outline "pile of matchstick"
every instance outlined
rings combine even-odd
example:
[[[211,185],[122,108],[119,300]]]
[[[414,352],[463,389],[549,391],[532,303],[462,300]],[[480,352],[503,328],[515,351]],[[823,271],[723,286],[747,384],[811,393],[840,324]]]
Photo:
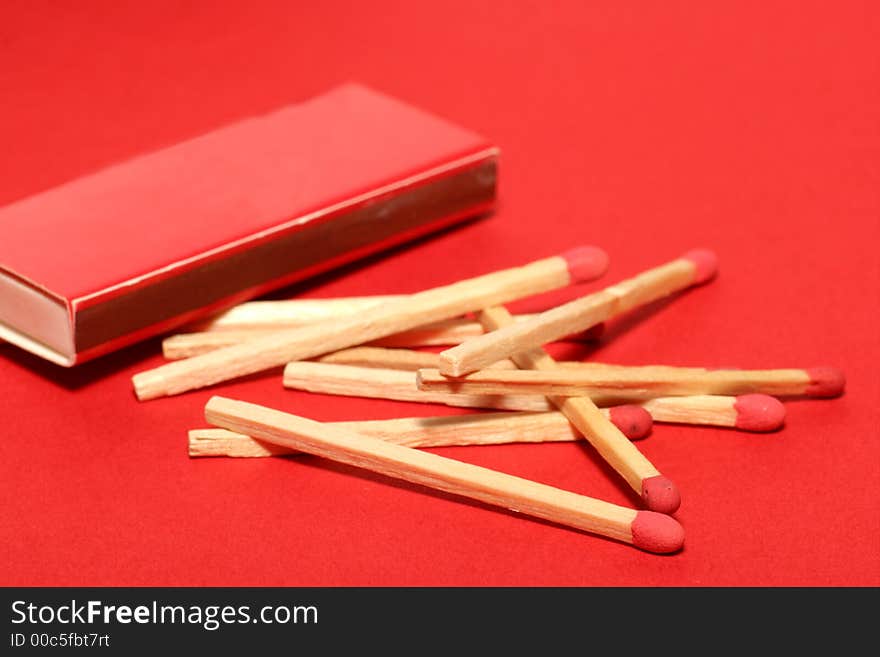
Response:
[[[843,393],[843,373],[833,368],[747,370],[694,368],[655,364],[635,367],[593,362],[555,361],[544,348],[557,340],[595,339],[606,322],[642,306],[712,280],[718,271],[715,253],[701,248],[603,289],[532,315],[512,315],[503,304],[571,285],[593,281],[607,272],[608,258],[603,250],[587,245],[556,256],[409,295],[247,302],[162,342],[166,364],[133,376],[134,391],[141,401],[178,394],[282,366],[284,387],[317,393],[441,404],[486,410],[468,415],[325,423],[247,402],[214,396],[204,408],[209,428],[189,431],[190,456],[258,457],[304,452],[509,509],[633,545],[654,554],[680,551],[685,531],[672,515],[682,502],[678,487],[645,457],[634,442],[648,434],[654,422],[723,426],[746,431],[772,431],[782,426],[786,411],[781,399],[796,397],[829,398]],[[586,440],[641,498],[645,509],[633,509],[445,457],[423,447]]]

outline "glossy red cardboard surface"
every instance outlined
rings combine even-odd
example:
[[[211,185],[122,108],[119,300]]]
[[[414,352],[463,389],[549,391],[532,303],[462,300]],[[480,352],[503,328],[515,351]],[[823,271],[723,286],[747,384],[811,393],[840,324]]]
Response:
[[[880,158],[877,9],[869,3],[749,3],[720,7],[693,3],[509,3],[503,12],[469,3],[330,3],[217,3],[209,9],[167,1],[147,5],[26,3],[4,7],[0,30],[1,141],[8,156],[0,160],[0,202],[7,203],[116,160],[315,93],[345,79],[361,80],[483,133],[502,149],[500,203],[495,215],[284,291],[289,295],[330,296],[409,292],[529,261],[584,242],[601,245],[612,257],[608,274],[595,283],[549,295],[553,302],[598,288],[701,246],[715,248],[721,261],[717,280],[611,324],[598,346],[553,350],[559,355],[623,363],[755,367],[837,366],[847,373],[847,392],[838,399],[789,402],[785,428],[769,435],[658,424],[639,448],[681,491],[685,549],[668,557],[310,458],[188,459],[185,431],[201,425],[204,402],[215,392],[326,420],[369,419],[462,412],[455,409],[284,391],[278,371],[178,397],[138,403],[131,392],[130,375],[163,361],[155,339],[68,372],[6,345],[0,347],[0,482],[0,583],[10,585],[535,585],[598,586],[879,585],[880,581],[880,446],[878,442],[878,210]],[[440,453],[622,504],[639,502],[585,443],[436,449]]]
[[[162,276],[216,251],[233,250],[242,242],[261,241],[290,228],[321,220],[330,209],[432,169],[492,147],[483,137],[377,91],[352,82],[332,87],[313,98],[226,125],[206,135],[198,135],[164,149],[140,155],[0,208],[1,262],[16,273],[68,299],[103,293],[119,284],[140,284],[139,278]]]

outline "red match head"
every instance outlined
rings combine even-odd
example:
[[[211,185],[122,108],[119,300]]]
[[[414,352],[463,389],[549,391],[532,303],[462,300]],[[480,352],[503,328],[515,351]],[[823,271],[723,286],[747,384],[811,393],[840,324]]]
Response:
[[[714,278],[717,273],[718,267],[718,257],[714,251],[707,249],[694,249],[684,254],[683,258],[689,260],[695,265],[696,269],[694,284],[701,284]]]
[[[811,380],[810,384],[804,393],[809,397],[820,398],[836,397],[843,393],[845,386],[845,377],[843,372],[837,368],[829,367],[817,367],[806,370]]]
[[[670,514],[675,512],[679,508],[681,500],[680,493],[674,483],[666,477],[661,475],[656,475],[642,480],[642,497],[648,509],[663,514]]]
[[[641,439],[650,434],[653,424],[653,418],[647,410],[640,406],[632,404],[633,405],[625,405],[615,406],[611,408],[609,414],[611,422],[630,440],[636,440]]]
[[[786,413],[784,405],[777,398],[764,394],[745,394],[736,397],[734,408],[736,412],[736,419],[735,426],[740,429],[749,431],[762,432],[774,431],[780,428],[784,423]]]
[[[567,265],[572,284],[587,282],[601,277],[608,269],[609,258],[606,252],[597,246],[581,246],[569,250],[561,254]]]
[[[661,554],[676,552],[683,548],[684,538],[684,529],[675,519],[667,515],[651,511],[638,511],[631,525],[631,529],[634,546],[647,551]]]

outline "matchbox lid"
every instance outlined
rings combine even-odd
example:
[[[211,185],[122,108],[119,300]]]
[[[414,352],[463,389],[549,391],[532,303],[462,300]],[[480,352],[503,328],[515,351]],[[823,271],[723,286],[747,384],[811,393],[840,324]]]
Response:
[[[413,177],[424,176],[493,147],[485,138],[439,117],[357,84],[346,84],[313,99],[231,125],[162,150],[128,160],[79,179],[0,208],[0,266],[64,299],[83,299],[146,277],[155,277],[199,257],[300,224],[316,221],[327,209]]]

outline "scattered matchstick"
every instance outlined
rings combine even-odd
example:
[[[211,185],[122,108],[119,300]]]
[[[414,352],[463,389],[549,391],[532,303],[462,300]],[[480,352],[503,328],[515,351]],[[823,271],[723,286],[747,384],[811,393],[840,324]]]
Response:
[[[245,302],[237,305],[204,321],[198,322],[190,325],[189,330],[201,332],[233,330],[292,328],[320,321],[354,314],[369,308],[403,299],[407,295],[374,295],[366,296],[309,299],[263,300]]]
[[[655,398],[641,403],[641,407],[648,411],[655,421],[669,423],[680,423],[730,427],[752,432],[764,432],[775,431],[783,426],[786,414],[784,405],[777,398],[764,394],[755,393],[736,396],[704,395]]]
[[[316,360],[323,363],[410,371],[417,371],[425,367],[434,367],[439,361],[438,354],[431,352],[406,349],[396,349],[366,346],[368,347],[354,347],[325,355]],[[503,361],[498,366],[516,367],[511,361]]]
[[[660,380],[667,376],[674,377],[686,377],[690,375],[698,378],[707,377],[711,381],[721,382],[726,381],[735,385],[728,394],[737,394],[760,393],[783,397],[829,398],[839,396],[844,392],[846,381],[843,371],[834,367],[819,367],[795,369],[763,369],[681,367],[664,365],[629,366],[594,362],[579,362],[576,366],[583,370],[591,370],[621,376],[632,374],[639,376],[646,372]],[[734,388],[740,392],[734,393]]]
[[[284,327],[269,327],[231,329],[225,327],[221,330],[175,334],[164,339],[162,343],[163,356],[169,360],[179,360],[199,355],[225,347],[244,343],[257,338],[263,337]],[[378,347],[401,348],[454,345],[485,332],[477,321],[462,318],[454,318],[406,331],[368,343]],[[566,337],[569,341],[587,341],[596,339],[603,331],[605,325],[599,324],[580,334]],[[535,315],[530,314],[516,315],[517,321],[524,321]]]
[[[373,346],[400,348],[458,345],[469,339],[486,333],[479,322],[465,318],[453,318],[423,326],[369,342]],[[598,340],[604,332],[605,328],[604,323],[600,323],[581,332],[561,337],[559,341],[580,342],[586,342]],[[538,313],[526,313],[513,316],[516,321],[528,321],[535,317]]]
[[[416,386],[415,375],[412,371],[343,365],[303,361],[288,363],[284,370],[283,384],[286,388],[318,393],[415,402],[441,404],[456,407],[519,411],[544,412],[555,409],[545,398],[533,396],[501,395],[462,395],[453,393],[420,391]],[[602,409],[603,414],[631,439],[643,438],[650,429],[651,419],[648,413],[636,407],[624,405],[629,411],[620,410],[623,406]]]
[[[679,490],[669,478],[662,475],[659,471],[622,433],[615,425],[607,420],[590,397],[561,397],[553,396],[546,399],[563,413],[604,458],[642,498],[648,509],[663,513],[673,513],[679,508],[681,499]],[[552,370],[559,368],[554,359],[541,348],[537,347],[512,354],[512,359],[521,369]],[[498,331],[514,324],[510,314],[503,306],[485,308],[477,317],[488,331]]]
[[[487,306],[511,301],[596,278],[607,269],[607,254],[595,247],[582,247],[560,255],[532,262],[524,266],[499,271],[413,294],[401,300],[375,306],[354,314],[280,331],[240,344],[230,346],[135,374],[132,380],[137,399],[147,400],[200,388],[295,361],[314,357],[381,338],[429,323],[460,316]]]
[[[717,258],[713,252],[706,250],[693,250],[679,258],[599,291],[550,309],[528,320],[510,324],[503,329],[475,337],[459,345],[441,352],[441,371],[448,376],[462,376],[520,352],[536,348],[570,334],[582,331],[632,309],[709,280],[717,273]]]
[[[673,553],[683,548],[684,530],[675,519],[665,514],[628,508],[540,483],[382,440],[254,404],[215,396],[205,406],[205,418],[210,424],[272,443],[452,494],[472,499],[634,545],[638,548],[655,553]]]
[[[767,394],[777,396],[829,397],[841,394],[844,387],[844,375],[834,368],[756,370],[680,368],[664,366],[640,366],[636,367],[596,365],[592,367],[568,367],[541,371],[487,369],[459,378],[448,378],[436,369],[420,369],[417,374],[418,387],[423,390],[479,394],[522,394],[565,396],[600,396],[620,402],[631,402],[666,396]]]
[[[415,448],[490,445],[517,443],[567,442],[582,440],[582,436],[560,412],[504,412],[467,415],[403,418],[387,420],[332,422],[327,425],[354,431],[360,434]],[[189,455],[194,457],[211,456],[254,457],[294,454],[294,450],[265,443],[247,436],[222,429],[195,429],[188,433]],[[650,432],[651,421],[641,407],[620,406],[610,409],[612,416],[616,412],[624,417],[617,419],[622,423],[631,421],[634,429],[631,439],[638,439]]]
[[[251,301],[239,304],[206,320],[188,325],[189,332],[246,331],[250,330],[292,328],[315,322],[357,313],[368,308],[405,299],[406,294],[341,297]],[[464,318],[454,318],[414,329],[411,333],[424,332],[426,343],[395,346],[421,346],[445,344],[458,344],[466,338],[485,332],[478,322]],[[575,335],[571,338],[597,339],[604,328],[597,324],[597,330],[589,332],[586,336]],[[535,313],[515,315],[518,321],[531,318]],[[398,336],[388,336],[387,341],[395,340]]]

